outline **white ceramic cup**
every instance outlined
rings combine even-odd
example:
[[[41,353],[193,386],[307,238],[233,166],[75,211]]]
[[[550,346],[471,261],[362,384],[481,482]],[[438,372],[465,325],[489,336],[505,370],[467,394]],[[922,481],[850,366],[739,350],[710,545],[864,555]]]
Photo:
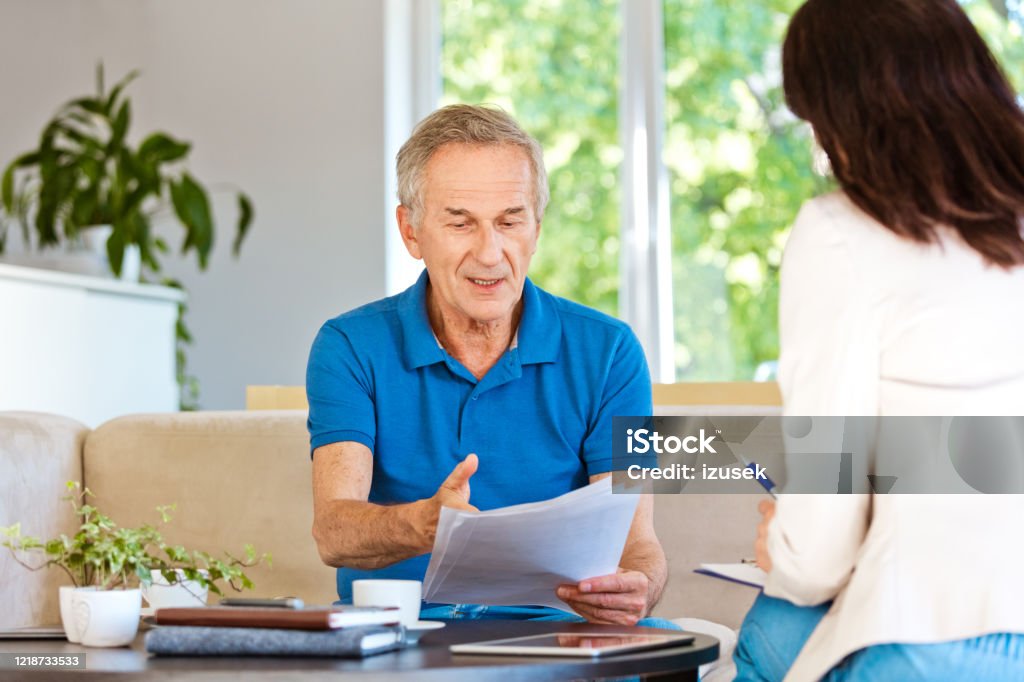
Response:
[[[87,587],[61,586],[59,589],[59,601],[61,620],[67,638],[70,643],[80,643],[81,638],[73,616],[71,597],[75,590],[95,591],[97,588],[93,586]]]
[[[141,587],[143,598],[150,607],[156,609],[178,607],[203,607],[207,605],[208,589],[200,585],[197,581],[184,579],[184,572],[180,569],[176,569],[178,582],[172,585],[159,571],[152,571],[152,583]]]
[[[138,588],[129,590],[74,590],[71,595],[71,603],[72,615],[83,645],[94,647],[116,647],[130,645],[137,634],[141,609],[141,592]]]
[[[410,580],[370,579],[352,581],[353,606],[399,607],[398,621],[405,626],[413,625],[418,622],[420,612],[422,589],[422,581]]]

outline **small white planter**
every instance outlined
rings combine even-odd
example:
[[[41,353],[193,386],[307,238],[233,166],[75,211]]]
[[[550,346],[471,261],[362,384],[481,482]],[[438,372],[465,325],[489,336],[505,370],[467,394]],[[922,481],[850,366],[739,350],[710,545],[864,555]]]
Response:
[[[38,252],[30,252],[15,254],[5,254],[0,261],[10,264],[85,275],[110,279],[114,278],[107,257],[106,245],[113,228],[108,226],[95,226],[83,229],[75,240],[63,244],[58,247]],[[133,244],[126,247],[124,253],[120,280],[130,282],[138,282],[141,274],[141,253],[139,247]]]
[[[172,584],[158,571],[152,572],[152,585],[142,585],[142,595],[148,605],[154,609],[178,607],[202,607],[207,605],[208,590],[195,580],[184,580],[184,571],[176,569],[178,583]]]
[[[113,227],[109,225],[102,225],[87,228],[81,231],[79,235],[84,251],[99,266],[98,276],[113,277],[107,255],[106,244],[113,231]],[[120,280],[125,281],[138,282],[141,274],[141,256],[139,246],[132,244],[125,247],[121,269]]]
[[[80,643],[81,637],[73,617],[72,604],[72,595],[75,590],[95,591],[97,587],[87,587],[61,586],[59,589],[59,597],[60,613],[63,627],[68,641],[72,643]]]
[[[73,618],[83,645],[93,647],[119,647],[131,644],[137,634],[141,609],[141,592],[138,588],[129,590],[74,590],[71,595],[71,606]]]

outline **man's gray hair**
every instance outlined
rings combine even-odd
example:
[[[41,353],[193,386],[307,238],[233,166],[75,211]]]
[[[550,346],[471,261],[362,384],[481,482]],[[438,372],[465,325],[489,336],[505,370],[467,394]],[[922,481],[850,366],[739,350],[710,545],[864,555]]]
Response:
[[[417,226],[423,206],[422,187],[426,166],[436,151],[448,144],[487,145],[510,145],[518,147],[526,153],[532,169],[534,210],[538,222],[542,217],[550,196],[542,150],[538,142],[522,129],[510,115],[496,107],[456,104],[438,109],[420,122],[397,154],[398,199],[411,212],[410,221]]]

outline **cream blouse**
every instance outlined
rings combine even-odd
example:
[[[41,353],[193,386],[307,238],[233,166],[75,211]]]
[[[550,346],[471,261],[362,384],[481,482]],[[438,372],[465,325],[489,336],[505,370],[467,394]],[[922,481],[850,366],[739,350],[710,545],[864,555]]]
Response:
[[[787,244],[782,266],[780,312],[781,355],[779,374],[786,415],[1024,415],[1024,266],[1009,271],[988,265],[951,230],[942,229],[940,244],[923,245],[898,237],[861,211],[840,191],[809,201],[802,209]],[[816,680],[850,653],[872,644],[941,642],[1003,631],[1024,632],[1024,545],[1020,524],[1024,514],[1024,495],[781,495],[767,537],[773,565],[764,592],[805,606],[835,600],[797,658],[786,680]]]

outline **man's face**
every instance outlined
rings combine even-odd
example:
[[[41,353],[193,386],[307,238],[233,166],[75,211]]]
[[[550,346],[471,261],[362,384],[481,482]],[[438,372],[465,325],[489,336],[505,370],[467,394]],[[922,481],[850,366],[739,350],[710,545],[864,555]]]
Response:
[[[426,166],[421,191],[423,204],[416,228],[411,225],[406,207],[398,207],[398,221],[405,245],[412,256],[423,260],[430,276],[433,302],[449,320],[454,319],[469,323],[490,323],[510,319],[521,296],[529,263],[536,249],[540,226],[535,214],[531,167],[526,153],[518,147],[507,145],[474,146],[462,144],[449,144],[436,151]]]

